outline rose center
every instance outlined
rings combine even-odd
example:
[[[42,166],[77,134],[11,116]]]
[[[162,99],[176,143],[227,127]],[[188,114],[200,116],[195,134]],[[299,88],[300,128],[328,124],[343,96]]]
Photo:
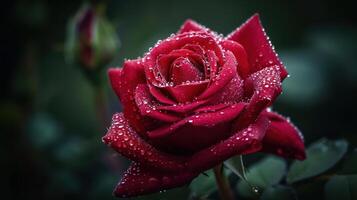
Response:
[[[204,79],[203,73],[199,70],[199,66],[197,66],[193,63],[187,58],[183,57],[179,57],[171,64],[170,69],[170,81],[175,85],[187,84],[190,83],[200,81]]]

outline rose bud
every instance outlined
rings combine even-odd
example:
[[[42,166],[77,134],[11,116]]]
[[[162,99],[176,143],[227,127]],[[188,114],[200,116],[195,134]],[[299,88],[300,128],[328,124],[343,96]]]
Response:
[[[113,115],[112,124],[102,141],[122,155],[133,161],[131,165],[116,188],[114,194],[119,197],[135,196],[181,186],[188,183],[201,173],[221,163],[232,156],[261,152],[267,152],[294,159],[305,159],[303,137],[297,128],[287,119],[269,109],[282,90],[281,83],[287,76],[287,72],[274,50],[262,26],[258,15],[255,15],[225,38],[191,20],[187,20],[177,33],[158,43],[141,58],[125,61],[122,68],[113,68],[108,71],[112,87],[123,105],[123,112]]]
[[[116,54],[119,47],[119,40],[113,26],[103,15],[103,7],[97,7],[96,9],[89,5],[85,4],[69,22],[66,49],[67,59],[71,62],[78,63],[86,70],[93,70],[103,66],[113,59],[114,55]]]

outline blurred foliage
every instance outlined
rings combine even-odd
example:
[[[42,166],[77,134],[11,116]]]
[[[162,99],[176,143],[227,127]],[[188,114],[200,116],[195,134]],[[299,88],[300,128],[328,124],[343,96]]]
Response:
[[[248,166],[247,180],[250,185],[259,187],[258,193],[252,198],[273,199],[321,199],[323,194],[326,199],[356,199],[357,131],[356,125],[357,71],[356,65],[357,35],[355,8],[352,1],[319,0],[315,1],[290,1],[276,0],[267,2],[258,0],[246,1],[229,0],[221,1],[188,0],[174,1],[115,1],[91,1],[106,6],[106,17],[112,22],[116,36],[120,38],[122,45],[111,62],[103,67],[120,66],[125,58],[135,58],[141,55],[159,39],[163,39],[177,30],[185,19],[191,18],[226,35],[254,13],[259,12],[266,30],[291,75],[284,82],[284,92],[274,106],[274,110],[289,115],[305,136],[306,143],[309,147],[308,160],[291,162],[259,154],[243,157]],[[71,1],[18,0],[3,2],[0,21],[3,27],[0,38],[1,48],[0,58],[1,71],[0,125],[4,138],[1,142],[1,174],[5,181],[2,196],[7,199],[113,199],[111,193],[129,162],[102,145],[101,138],[109,124],[105,117],[121,110],[118,100],[110,89],[104,71],[97,73],[103,80],[101,90],[105,96],[98,99],[108,104],[109,112],[101,121],[97,116],[98,88],[93,87],[77,65],[65,63],[66,24],[82,5],[83,1]],[[134,199],[218,199],[212,172],[207,172],[208,176],[202,174],[188,186]],[[232,186],[238,184],[236,194],[241,199],[249,199],[249,195],[239,192],[242,184],[238,176],[226,169]],[[310,143],[326,136],[326,142]],[[252,192],[252,187],[245,187],[248,193]]]

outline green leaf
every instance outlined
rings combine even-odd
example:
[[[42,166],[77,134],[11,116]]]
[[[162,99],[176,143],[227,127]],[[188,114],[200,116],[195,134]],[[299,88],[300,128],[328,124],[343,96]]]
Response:
[[[241,156],[236,156],[224,162],[224,165],[229,169],[235,174],[239,177],[244,180],[247,180],[246,175],[245,169],[243,161],[243,157],[240,155]]]
[[[256,164],[251,167],[246,175],[248,181],[239,180],[237,187],[239,194],[245,197],[256,197],[260,193],[259,189],[264,189],[271,186],[279,183],[283,177],[286,172],[287,167],[285,161],[277,157],[273,156],[269,156],[260,161]]]
[[[294,161],[292,164],[287,176],[287,181],[289,184],[308,178],[318,175],[328,170],[334,166],[343,156],[347,152],[348,142],[344,140],[332,140],[322,139],[315,143],[310,146],[307,150],[307,159],[303,161]]]
[[[192,181],[189,187],[190,187],[192,194],[192,196],[200,198],[206,198],[211,194],[217,190],[216,182],[214,172],[213,174],[213,170],[209,170],[204,173],[205,174],[200,174],[197,178]],[[229,176],[230,172],[231,171],[225,170],[224,172],[225,176]]]
[[[289,187],[283,186],[277,185],[279,186],[270,187],[268,188],[262,193],[261,200],[289,200],[296,199],[295,195],[295,191],[291,188]]]
[[[357,198],[357,175],[338,175],[334,176],[326,183],[325,188],[325,199],[328,200],[334,200],[338,199],[349,200],[356,200]]]
[[[355,150],[349,155],[347,157],[343,163],[342,168],[342,169],[338,171],[338,174],[341,175],[353,174],[357,174],[357,151]]]

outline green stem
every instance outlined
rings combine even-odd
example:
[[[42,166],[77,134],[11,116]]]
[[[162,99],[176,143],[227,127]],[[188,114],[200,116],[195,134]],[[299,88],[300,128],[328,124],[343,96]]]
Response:
[[[222,200],[234,200],[234,198],[233,193],[231,189],[228,181],[226,176],[222,173],[222,164],[220,164],[213,168],[213,169],[215,176],[218,189],[220,196]]]

